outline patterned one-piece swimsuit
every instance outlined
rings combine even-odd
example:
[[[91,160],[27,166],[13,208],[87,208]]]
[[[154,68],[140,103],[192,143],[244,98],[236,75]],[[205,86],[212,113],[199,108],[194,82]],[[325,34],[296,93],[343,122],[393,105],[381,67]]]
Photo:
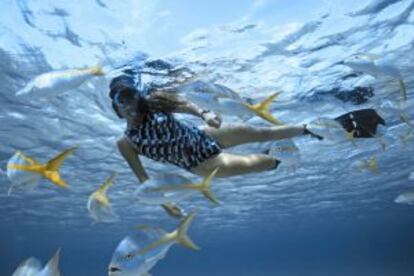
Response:
[[[172,114],[161,112],[149,112],[144,115],[139,125],[125,131],[126,136],[135,144],[140,154],[156,161],[170,163],[178,166],[187,170],[195,167],[202,162],[220,153],[222,149],[213,138],[203,131],[196,127],[179,122]],[[112,97],[117,92],[115,88],[117,84],[121,84],[135,87],[142,95],[147,95],[150,90],[150,85],[145,84],[141,78],[141,68],[139,64],[132,62],[129,64],[125,65],[123,71],[120,67],[120,72],[111,82],[111,93]]]
[[[178,166],[187,170],[195,167],[205,160],[220,153],[222,149],[213,138],[203,131],[196,127],[183,124],[176,120],[172,114],[161,112],[153,112],[143,115],[143,119],[139,125],[135,127],[127,129],[125,133],[128,138],[135,144],[140,154],[156,161],[170,163]]]

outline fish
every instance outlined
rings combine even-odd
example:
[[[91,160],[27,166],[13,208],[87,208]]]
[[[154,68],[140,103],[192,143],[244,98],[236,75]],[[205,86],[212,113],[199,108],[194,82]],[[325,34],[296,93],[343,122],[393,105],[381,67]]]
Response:
[[[123,238],[116,248],[112,256],[108,269],[108,276],[134,276],[149,275],[149,271],[156,265],[158,261],[164,258],[172,246],[177,243],[192,250],[199,250],[199,248],[190,238],[187,234],[190,225],[195,217],[195,213],[191,213],[183,219],[178,228],[172,232],[168,233],[164,229],[147,226],[142,228],[135,233]]]
[[[414,203],[414,191],[408,191],[410,192],[405,192],[399,195],[395,198],[394,202],[398,204],[404,204],[413,205]]]
[[[338,63],[349,67],[358,72],[362,72],[370,75],[376,78],[381,75],[389,76],[397,81],[400,87],[401,94],[403,101],[407,101],[407,89],[401,73],[399,69],[387,58],[372,54],[364,53],[359,53],[353,55],[342,61]]]
[[[26,260],[19,265],[16,270],[11,276],[60,276],[59,264],[60,258],[60,247],[42,270],[41,262],[37,258],[31,257]]]
[[[223,85],[203,81],[199,80],[196,80],[181,86],[177,87],[177,92],[184,95],[189,95],[193,96],[195,101],[202,104],[202,102],[198,102],[197,99],[203,99],[202,97],[198,98],[197,95],[210,95],[211,100],[212,99],[225,98],[229,98],[238,100],[242,99],[238,93],[227,87]],[[204,97],[205,99],[209,97]]]
[[[28,190],[34,189],[42,178],[44,178],[61,188],[68,188],[68,184],[62,178],[59,171],[65,159],[75,151],[76,147],[72,147],[63,151],[44,164],[40,163],[33,158],[26,155],[22,151],[17,151],[9,160],[7,164],[7,170],[6,174],[12,185],[9,190],[9,196],[14,188],[19,187]]]
[[[343,128],[343,126],[337,121],[333,119],[322,117],[320,117],[307,124],[307,127],[311,132],[321,136],[326,140],[337,142],[342,142],[349,141],[353,142],[354,133],[354,129],[349,132]]]
[[[244,105],[252,111],[259,117],[275,125],[283,125],[283,123],[278,119],[271,114],[269,110],[271,103],[280,95],[280,91],[272,94],[263,100],[262,102],[255,104],[244,103]]]
[[[53,97],[57,96],[69,90],[75,89],[85,82],[94,77],[99,76],[104,76],[104,71],[100,65],[90,67],[81,69],[73,69],[52,71],[39,75],[27,83],[25,87],[16,92],[16,96],[24,98],[33,99]]]
[[[282,161],[278,168],[287,167],[291,170],[295,171],[299,167],[300,161],[300,153],[299,149],[296,145],[292,139],[286,139],[278,141],[272,143],[270,149],[267,151],[265,153],[270,155],[281,161]]]
[[[218,171],[218,167],[199,183],[193,183],[185,177],[177,174],[163,174],[157,177],[148,180],[138,187],[135,192],[135,196],[140,203],[155,205],[164,204],[174,202],[179,202],[200,192],[215,205],[219,205],[220,203],[216,196],[211,192],[210,187],[211,181]]]
[[[113,173],[100,187],[89,196],[87,203],[87,208],[90,216],[96,223],[100,222],[107,223],[115,222],[119,220],[119,216],[113,212],[111,204],[107,195],[107,191],[112,184],[117,174]]]
[[[369,171],[373,173],[378,173],[378,167],[377,160],[376,156],[372,156],[370,159],[366,160],[358,161],[357,164],[358,168],[362,171],[367,170],[365,171]]]
[[[208,83],[200,81],[197,81],[178,88],[178,93],[180,93],[190,101],[200,106],[221,114],[233,116],[245,117],[248,119],[254,116],[257,116],[275,125],[284,125],[281,121],[272,115],[269,111],[270,104],[280,95],[280,92],[274,93],[267,97],[261,102],[256,104],[252,104],[246,101],[236,92],[222,85],[212,83]]]

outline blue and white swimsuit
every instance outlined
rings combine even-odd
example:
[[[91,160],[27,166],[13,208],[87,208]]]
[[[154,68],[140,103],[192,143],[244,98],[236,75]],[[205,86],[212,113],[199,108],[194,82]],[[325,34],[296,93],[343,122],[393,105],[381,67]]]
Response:
[[[203,131],[196,127],[189,126],[176,120],[172,114],[160,112],[147,113],[139,125],[133,128],[126,130],[125,134],[134,144],[137,148],[140,154],[156,161],[170,163],[187,170],[195,167],[202,162],[220,153],[221,149],[217,142]]]
[[[202,130],[194,126],[187,125],[176,120],[173,114],[161,112],[147,112],[143,117],[139,125],[126,130],[125,134],[136,147],[140,154],[158,162],[170,163],[187,170],[190,170],[206,160],[220,153],[222,149],[217,142],[210,136]],[[142,93],[148,94],[148,87],[142,86],[140,73],[127,71],[122,76],[122,78],[129,77],[131,81],[134,81],[134,86]],[[117,82],[115,78],[112,82]]]

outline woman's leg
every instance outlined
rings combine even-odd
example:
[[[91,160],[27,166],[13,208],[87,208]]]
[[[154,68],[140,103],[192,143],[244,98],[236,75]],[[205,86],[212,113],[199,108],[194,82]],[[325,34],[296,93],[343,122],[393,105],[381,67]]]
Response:
[[[235,146],[242,144],[257,142],[261,142],[277,140],[290,138],[304,134],[304,126],[282,126],[260,127],[256,127],[245,124],[228,124],[218,128],[208,127],[204,127],[204,131],[211,136],[224,148]]]
[[[267,170],[276,168],[280,162],[271,156],[264,154],[249,154],[244,156],[240,155],[231,154],[222,152],[222,153],[203,162],[196,167],[192,169],[192,172],[201,176],[206,176],[210,174],[216,167],[220,168],[216,175],[218,177],[225,177],[249,173],[261,172]]]

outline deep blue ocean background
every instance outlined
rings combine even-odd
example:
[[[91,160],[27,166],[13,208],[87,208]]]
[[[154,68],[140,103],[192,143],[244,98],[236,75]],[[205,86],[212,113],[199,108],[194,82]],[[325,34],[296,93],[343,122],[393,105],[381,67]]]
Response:
[[[410,127],[398,118],[399,88],[395,80],[382,76],[376,78],[337,64],[354,53],[371,53],[387,59],[401,71],[408,90],[408,99],[404,108],[410,121],[414,120],[413,102],[414,36],[414,0],[328,1],[316,0],[288,2],[272,0],[212,1],[195,4],[188,0],[180,1],[145,0],[133,1],[60,1],[2,0],[0,14],[0,166],[4,171],[8,160],[18,149],[44,162],[65,148],[78,144],[79,148],[64,164],[61,173],[72,189],[64,191],[43,180],[37,189],[31,192],[17,191],[8,196],[9,182],[6,176],[0,175],[0,276],[11,275],[20,262],[33,255],[45,263],[60,246],[62,275],[77,276],[107,275],[107,268],[116,245],[138,225],[149,224],[173,231],[179,222],[167,216],[161,208],[138,205],[130,195],[138,183],[116,149],[116,140],[122,135],[125,125],[112,111],[108,95],[108,78],[95,79],[76,90],[54,98],[27,100],[14,96],[34,76],[51,70],[86,66],[101,63],[116,66],[135,57],[166,60],[200,73],[204,81],[226,85],[243,96],[256,102],[275,91],[282,91],[281,97],[272,106],[272,113],[287,124],[307,123],[321,116],[332,118],[349,111],[364,108],[375,108],[387,121],[387,132],[383,138],[386,148],[384,152],[377,138],[338,143],[320,142],[308,137],[294,138],[301,155],[301,165],[295,172],[279,170],[214,181],[213,190],[223,204],[214,208],[200,195],[181,204],[188,211],[197,211],[197,216],[190,229],[190,236],[202,249],[196,252],[175,245],[150,273],[154,275],[373,275],[414,276],[414,206],[397,204],[393,202],[399,194],[414,189],[414,181],[408,179],[414,169],[414,134],[408,134]],[[87,197],[113,171],[120,173],[109,193],[115,211],[122,217],[119,223],[93,225],[86,208]],[[144,159],[144,164],[151,176],[163,171],[184,173],[181,169]],[[378,172],[361,171],[356,164],[375,156],[378,161]],[[271,143],[259,145],[241,146],[233,150],[240,153],[263,152]],[[247,123],[264,126],[269,124],[253,117]],[[201,120],[187,118],[189,123],[201,124]],[[239,120],[225,115],[224,122]]]

